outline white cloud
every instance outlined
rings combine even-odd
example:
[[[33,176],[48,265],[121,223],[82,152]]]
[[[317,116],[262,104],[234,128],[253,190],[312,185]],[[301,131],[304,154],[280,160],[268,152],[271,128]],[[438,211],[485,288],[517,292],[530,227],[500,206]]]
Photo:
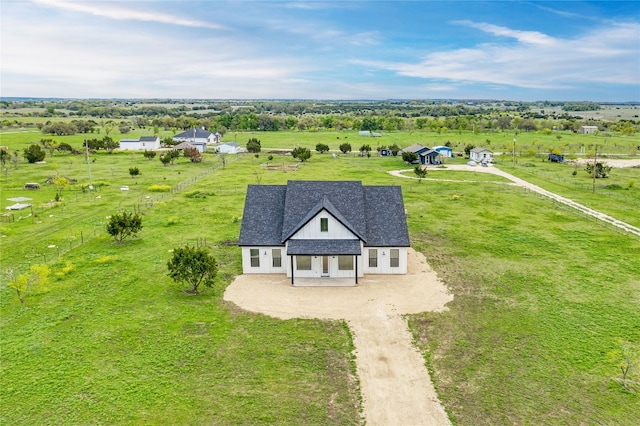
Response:
[[[523,32],[486,24],[465,24],[499,36],[515,37],[519,42],[515,44],[486,43],[474,47],[429,53],[422,60],[412,63],[405,62],[399,63],[362,60],[355,62],[369,67],[373,66],[394,71],[399,75],[427,79],[434,79],[507,85],[532,89],[552,89],[573,87],[576,83],[609,83],[639,85],[638,61],[640,24],[619,24],[597,29],[586,35],[572,39],[558,39],[536,32]]]
[[[466,26],[480,30],[497,36],[514,38],[520,42],[530,44],[553,45],[558,41],[542,33],[535,31],[528,31],[514,30],[504,27],[486,23],[477,23],[466,20],[462,20],[460,21],[453,21],[453,23]]]
[[[31,0],[35,3],[44,6],[84,13],[116,20],[132,20],[163,23],[191,27],[197,27],[213,29],[223,29],[220,25],[208,22],[190,19],[172,15],[160,13],[153,11],[146,11],[136,10],[109,2],[74,2],[63,0]]]

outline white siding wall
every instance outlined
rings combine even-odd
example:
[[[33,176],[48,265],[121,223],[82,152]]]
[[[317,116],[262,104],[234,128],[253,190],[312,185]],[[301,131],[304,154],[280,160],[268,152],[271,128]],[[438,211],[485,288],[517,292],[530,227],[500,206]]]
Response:
[[[284,274],[287,270],[289,259],[286,255],[285,247],[242,247],[242,259],[243,273],[248,274],[255,273],[259,274],[270,273],[279,273]],[[259,267],[252,267],[251,262],[250,249],[258,249],[259,253],[260,265]],[[280,249],[281,255],[281,267],[273,267],[273,249]]]
[[[160,144],[158,140],[151,142],[144,141],[146,142],[140,142],[141,148],[139,149],[144,150],[156,150],[160,148]]]
[[[395,247],[364,247],[362,257],[364,268],[363,272],[366,274],[407,274],[407,247],[396,247],[399,251],[399,267],[390,267],[390,249]],[[377,249],[377,267],[369,267],[369,249]]]
[[[487,151],[483,151],[479,153],[471,152],[470,155],[470,159],[476,161],[482,162],[484,160],[488,161],[491,160],[492,156],[493,155],[489,152]]]
[[[302,228],[291,237],[291,239],[358,239],[351,231],[344,226],[325,210],[322,210]],[[322,232],[320,226],[321,218],[328,218],[328,232]]]
[[[160,142],[158,138],[154,142],[146,141],[142,142],[138,140],[134,140],[130,141],[126,140],[121,140],[119,146],[119,150],[156,150],[160,148]]]
[[[142,149],[139,141],[120,141],[119,145],[119,149],[122,150],[140,150]]]

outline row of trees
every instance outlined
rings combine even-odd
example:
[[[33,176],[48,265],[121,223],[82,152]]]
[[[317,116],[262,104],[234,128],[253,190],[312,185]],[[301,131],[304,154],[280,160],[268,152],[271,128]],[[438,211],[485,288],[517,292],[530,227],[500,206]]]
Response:
[[[124,135],[134,128],[152,127],[154,134],[158,133],[160,128],[176,132],[195,127],[202,127],[224,134],[230,131],[274,131],[287,130],[310,131],[323,130],[404,131],[424,130],[442,133],[467,131],[482,132],[509,131],[513,130],[526,132],[539,131],[550,132],[556,130],[577,132],[582,125],[597,125],[602,133],[611,132],[626,135],[634,135],[640,128],[640,120],[627,120],[609,121],[579,118],[568,115],[561,117],[537,117],[519,113],[506,113],[451,115],[446,116],[377,114],[373,111],[370,115],[340,114],[319,115],[315,114],[305,114],[297,116],[268,113],[235,112],[208,117],[183,115],[176,117],[168,116],[151,118],[135,117],[118,122],[110,121],[98,123],[94,120],[84,120],[78,119],[71,122],[49,122],[38,125],[43,133],[54,135],[70,135],[78,133],[99,133],[102,129],[107,136],[115,127]]]

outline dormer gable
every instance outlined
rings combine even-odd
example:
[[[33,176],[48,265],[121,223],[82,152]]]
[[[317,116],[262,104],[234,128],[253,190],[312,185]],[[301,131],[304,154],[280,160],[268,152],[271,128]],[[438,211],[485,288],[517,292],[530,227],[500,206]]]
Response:
[[[366,242],[365,236],[357,230],[331,202],[326,195],[312,208],[308,212],[297,225],[284,234],[282,240],[283,243],[287,240],[297,235],[304,235],[304,238],[322,239],[331,238],[342,238],[335,235],[340,235],[344,238],[357,238]],[[323,230],[325,226],[329,227],[329,224],[331,229]],[[343,235],[350,235],[346,237]]]

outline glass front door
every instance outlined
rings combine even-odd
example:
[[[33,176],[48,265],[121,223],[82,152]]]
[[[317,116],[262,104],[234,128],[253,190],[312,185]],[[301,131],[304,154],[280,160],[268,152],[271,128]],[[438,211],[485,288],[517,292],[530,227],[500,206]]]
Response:
[[[328,277],[329,275],[329,256],[323,256],[322,259],[322,276],[324,277]]]

